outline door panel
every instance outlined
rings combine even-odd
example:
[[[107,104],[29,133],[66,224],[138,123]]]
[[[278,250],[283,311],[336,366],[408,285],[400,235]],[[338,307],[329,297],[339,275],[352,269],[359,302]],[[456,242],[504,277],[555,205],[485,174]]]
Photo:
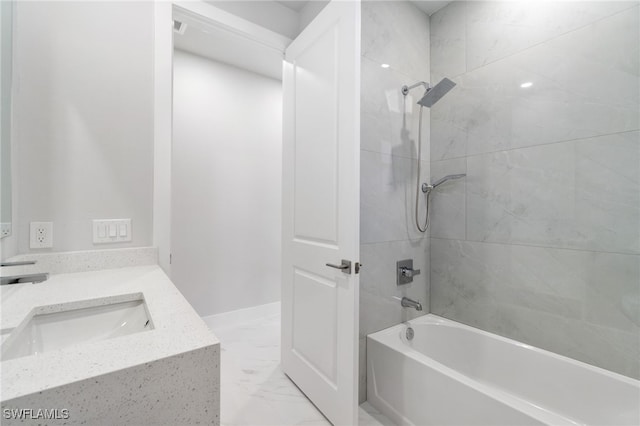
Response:
[[[337,215],[338,201],[336,164],[337,150],[337,116],[335,107],[337,103],[337,69],[338,65],[337,50],[337,27],[330,28],[310,45],[300,51],[295,60],[294,80],[296,109],[295,148],[295,238],[337,244],[338,233]]]
[[[336,388],[336,373],[337,347],[336,343],[337,327],[336,315],[337,309],[337,286],[335,281],[305,271],[295,270],[293,297],[293,315],[292,319],[293,331],[292,350],[332,386]]]
[[[282,366],[284,371],[333,424],[357,424],[358,300],[358,277],[353,266],[348,272],[328,267],[326,263],[340,265],[342,258],[356,264],[359,254],[359,179],[360,3],[353,1],[332,1],[287,49],[284,65],[283,192]]]

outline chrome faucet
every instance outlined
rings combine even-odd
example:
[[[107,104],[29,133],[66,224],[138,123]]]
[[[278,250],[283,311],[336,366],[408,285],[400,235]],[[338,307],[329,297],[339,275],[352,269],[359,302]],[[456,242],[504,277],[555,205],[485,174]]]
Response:
[[[406,297],[401,298],[401,303],[402,307],[409,308],[413,308],[417,310],[418,311],[422,311],[422,305],[418,302]]]
[[[397,285],[399,286],[405,284],[411,283],[416,275],[418,275],[422,272],[418,269],[413,269],[413,259],[405,259],[405,260],[397,261],[396,265]]]
[[[49,273],[28,273],[26,274],[20,274],[8,276],[4,276],[0,277],[0,285],[7,285],[27,283],[39,283],[45,281],[49,278]],[[19,261],[15,262],[1,262],[0,266],[4,267],[15,266],[32,265],[36,263],[36,261]]]
[[[34,284],[46,281],[49,277],[49,273],[35,273],[33,274],[24,274],[12,276],[4,276],[0,278],[0,285],[6,285],[28,283],[32,283]]]

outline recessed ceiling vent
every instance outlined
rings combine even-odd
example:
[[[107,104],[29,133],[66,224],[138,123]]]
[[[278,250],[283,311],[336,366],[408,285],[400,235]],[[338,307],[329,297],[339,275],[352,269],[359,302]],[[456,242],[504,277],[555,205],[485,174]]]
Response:
[[[175,32],[181,35],[183,35],[186,29],[187,25],[187,24],[184,23],[177,20],[174,20],[173,23],[173,28]]]

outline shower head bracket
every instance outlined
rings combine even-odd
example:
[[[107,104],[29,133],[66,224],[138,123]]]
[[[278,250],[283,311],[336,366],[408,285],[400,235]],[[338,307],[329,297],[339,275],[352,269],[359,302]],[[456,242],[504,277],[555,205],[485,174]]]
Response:
[[[424,81],[420,81],[410,86],[404,85],[402,86],[401,91],[404,96],[408,95],[409,91],[415,88],[420,86],[424,86],[424,87],[427,92],[430,88],[429,83],[428,83]]]

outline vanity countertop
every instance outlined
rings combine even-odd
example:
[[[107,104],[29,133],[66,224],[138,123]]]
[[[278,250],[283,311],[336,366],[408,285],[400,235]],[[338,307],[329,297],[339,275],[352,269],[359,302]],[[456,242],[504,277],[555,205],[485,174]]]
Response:
[[[154,326],[152,330],[94,342],[89,342],[66,348],[0,362],[1,376],[0,394],[3,401],[98,376],[209,346],[219,345],[219,341],[158,265],[130,267],[98,271],[52,275],[45,282],[38,284],[23,284],[4,286],[0,288],[1,301],[0,328],[3,334],[19,325],[35,307],[81,301],[134,293],[143,293]]]

